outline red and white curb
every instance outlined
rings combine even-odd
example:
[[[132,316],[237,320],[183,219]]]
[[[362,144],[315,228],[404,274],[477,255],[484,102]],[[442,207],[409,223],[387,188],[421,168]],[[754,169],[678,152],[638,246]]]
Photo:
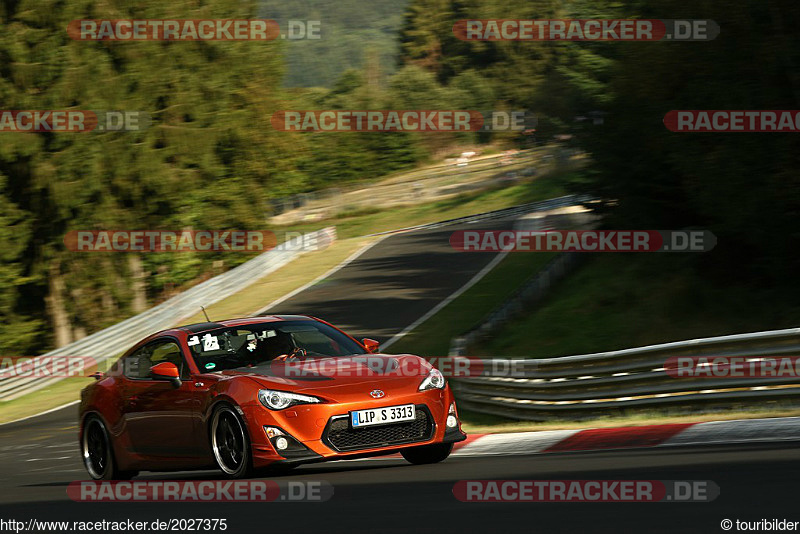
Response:
[[[466,441],[456,444],[453,456],[481,456],[524,455],[557,452],[647,448],[692,445],[706,445],[800,441],[800,417],[788,417],[658,425],[577,430],[564,430],[472,435]]]

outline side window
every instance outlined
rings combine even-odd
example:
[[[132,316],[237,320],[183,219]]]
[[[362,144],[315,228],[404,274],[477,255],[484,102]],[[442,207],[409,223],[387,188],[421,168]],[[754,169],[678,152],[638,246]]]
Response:
[[[147,378],[147,374],[149,373],[150,362],[148,346],[144,346],[134,352],[124,359],[123,364],[123,372],[125,377],[133,379]]]
[[[151,343],[140,348],[125,359],[124,364],[124,373],[126,377],[133,379],[146,379],[150,378],[149,372],[151,367],[160,363],[169,362],[174,364],[178,367],[181,378],[188,378],[188,368],[181,353],[178,344],[171,340],[159,340]]]

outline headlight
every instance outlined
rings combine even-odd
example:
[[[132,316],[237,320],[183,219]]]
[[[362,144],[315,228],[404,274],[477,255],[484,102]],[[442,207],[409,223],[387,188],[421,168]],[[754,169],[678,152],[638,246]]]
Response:
[[[418,389],[419,391],[423,391],[431,389],[443,389],[445,385],[445,381],[444,377],[438,369],[434,368],[430,370],[430,371],[427,377],[423,380]]]
[[[295,405],[302,404],[321,403],[320,399],[316,397],[287,392],[265,389],[259,391],[258,396],[260,402],[267,408],[275,410],[280,410]]]

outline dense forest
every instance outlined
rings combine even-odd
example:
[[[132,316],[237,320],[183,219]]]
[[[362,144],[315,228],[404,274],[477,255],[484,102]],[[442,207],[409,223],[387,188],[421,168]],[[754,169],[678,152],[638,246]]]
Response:
[[[413,166],[460,138],[406,133],[311,134],[278,132],[269,127],[269,117],[279,109],[527,109],[537,112],[542,137],[568,132],[592,157],[588,171],[572,178],[569,187],[607,199],[608,225],[654,229],[694,226],[711,229],[720,239],[715,253],[698,260],[698,267],[717,275],[748,276],[761,283],[787,285],[797,268],[800,205],[798,136],[790,134],[674,134],[662,125],[663,116],[672,109],[800,109],[798,22],[800,7],[794,0],[741,0],[725,5],[709,0],[412,0],[408,2],[248,2],[225,0],[208,3],[183,0],[145,7],[135,2],[82,0],[0,1],[0,99],[3,109],[51,109],[140,110],[151,114],[153,126],[139,132],[0,134],[0,350],[27,355],[66,342],[138,312],[209,270],[214,255],[174,254],[121,255],[68,253],[63,246],[64,233],[78,229],[123,228],[263,228],[272,198],[355,180],[368,179]],[[596,43],[542,42],[466,42],[454,37],[453,22],[467,18],[591,18],[713,18],[722,34],[712,42]],[[321,20],[325,39],[305,42],[83,42],[71,40],[64,30],[70,20],[84,18],[257,18]],[[575,118],[592,114],[605,117],[602,126]]]
[[[277,21],[285,28],[289,21],[319,21],[319,39],[300,39],[288,41],[284,55],[286,67],[284,87],[332,87],[339,79],[344,71],[350,69],[361,69],[369,63],[384,76],[394,74],[398,60],[398,43],[397,34],[400,29],[408,0],[372,0],[366,4],[363,0],[344,0],[333,2],[326,0],[260,0],[259,16]]]
[[[642,227],[700,226],[712,229],[720,238],[720,248],[715,257],[730,269],[733,263],[742,275],[787,281],[798,268],[798,231],[800,220],[799,136],[789,134],[674,134],[662,126],[664,115],[672,109],[797,109],[800,104],[800,35],[794,30],[800,20],[800,4],[791,0],[738,0],[724,5],[710,0],[579,0],[562,2],[545,0],[511,0],[495,2],[420,0],[411,3],[402,36],[403,59],[406,64],[419,65],[436,74],[438,82],[450,88],[468,78],[470,85],[514,107],[537,110],[544,128],[569,129],[593,158],[592,171],[572,185],[577,190],[589,192],[613,202],[615,208],[610,223]],[[642,43],[608,42],[467,42],[456,39],[450,30],[453,20],[469,18],[513,18],[580,18],[714,19],[721,28],[721,36],[710,42],[664,42]],[[594,113],[604,117],[603,127],[590,126],[591,121],[576,123],[575,117]]]

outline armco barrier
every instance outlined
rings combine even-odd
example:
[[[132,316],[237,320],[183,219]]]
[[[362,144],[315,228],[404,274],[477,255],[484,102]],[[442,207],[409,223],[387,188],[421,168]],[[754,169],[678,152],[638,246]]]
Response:
[[[580,417],[618,414],[621,410],[634,409],[657,410],[666,409],[680,413],[738,408],[743,409],[768,407],[771,402],[786,404],[800,399],[800,378],[789,376],[783,378],[767,377],[673,377],[666,372],[665,365],[669,357],[702,356],[740,357],[756,360],[770,356],[800,356],[800,328],[690,340],[594,354],[543,359],[522,359],[500,360],[506,366],[513,365],[519,372],[513,377],[476,377],[451,379],[460,406],[473,411],[524,420],[547,420],[559,417]]]
[[[206,281],[144,312],[75,342],[50,352],[44,356],[73,356],[91,357],[98,363],[119,354],[134,343],[154,332],[173,326],[181,319],[198,312],[201,306],[207,306],[243,289],[252,283],[286,264],[303,252],[303,245],[310,236],[315,237],[321,249],[337,238],[335,226],[292,239],[224,273]],[[62,379],[61,378],[13,376],[0,379],[0,400],[6,401],[37,390]]]

